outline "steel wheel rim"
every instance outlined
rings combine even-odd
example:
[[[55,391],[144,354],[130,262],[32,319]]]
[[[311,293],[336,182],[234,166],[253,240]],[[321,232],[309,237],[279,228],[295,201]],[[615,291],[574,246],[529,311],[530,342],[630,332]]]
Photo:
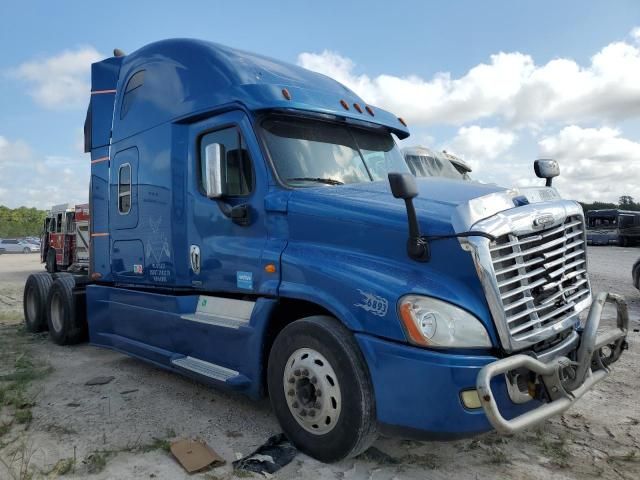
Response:
[[[32,323],[35,319],[37,313],[36,298],[35,292],[33,286],[27,290],[27,303],[26,301],[28,321]]]
[[[336,426],[341,410],[341,391],[337,376],[331,365],[323,355],[311,348],[301,348],[292,353],[287,361],[284,371],[283,380],[284,393],[287,405],[293,417],[302,428],[315,435],[322,435],[330,432]]]
[[[51,299],[51,321],[53,329],[57,332],[60,332],[62,329],[62,318],[63,314],[62,309],[62,305],[59,294],[54,293]]]

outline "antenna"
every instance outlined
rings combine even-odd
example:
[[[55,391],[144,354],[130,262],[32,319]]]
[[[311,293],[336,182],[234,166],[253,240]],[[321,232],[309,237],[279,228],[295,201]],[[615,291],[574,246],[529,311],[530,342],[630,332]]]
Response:
[[[123,57],[126,55],[124,51],[118,48],[114,48],[113,53],[114,57]]]

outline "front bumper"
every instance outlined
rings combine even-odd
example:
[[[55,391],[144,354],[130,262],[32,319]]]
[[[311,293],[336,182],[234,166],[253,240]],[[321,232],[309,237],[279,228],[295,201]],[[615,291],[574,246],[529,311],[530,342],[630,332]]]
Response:
[[[597,383],[608,375],[610,371],[609,366],[620,358],[622,352],[627,346],[626,339],[629,321],[627,306],[623,296],[607,293],[600,293],[593,302],[581,334],[580,343],[574,361],[563,356],[546,363],[524,354],[516,355],[495,361],[484,366],[478,374],[476,386],[486,416],[493,427],[501,433],[512,434],[532,426],[566,410]],[[548,401],[525,413],[509,419],[505,418],[496,400],[496,395],[492,389],[492,378],[497,377],[502,378],[510,371],[525,369],[535,373],[538,381],[543,385]],[[605,303],[614,303],[617,310],[617,327],[598,333],[598,329]]]

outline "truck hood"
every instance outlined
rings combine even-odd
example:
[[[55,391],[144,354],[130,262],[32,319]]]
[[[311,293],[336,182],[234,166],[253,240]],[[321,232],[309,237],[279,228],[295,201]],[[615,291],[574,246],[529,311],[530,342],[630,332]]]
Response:
[[[431,234],[443,234],[468,230],[475,222],[499,212],[525,204],[560,198],[553,188],[508,189],[496,185],[431,177],[433,178],[416,178],[419,194],[413,201],[422,227]],[[406,212],[404,202],[393,197],[387,180],[333,187],[321,186],[294,190],[291,194],[288,207],[289,211],[303,214],[323,216],[329,215],[337,219],[374,224],[396,228],[399,222],[406,227]]]

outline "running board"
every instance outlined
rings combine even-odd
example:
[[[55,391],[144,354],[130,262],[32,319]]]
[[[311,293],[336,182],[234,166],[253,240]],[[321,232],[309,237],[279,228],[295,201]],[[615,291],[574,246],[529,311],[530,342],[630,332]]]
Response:
[[[238,372],[234,370],[189,356],[173,359],[171,362],[173,366],[196,373],[203,376],[222,382],[229,384],[230,386],[239,387],[250,383],[249,379]]]
[[[248,326],[256,302],[208,296],[200,296],[198,302],[196,312],[181,315],[181,319],[211,325],[234,329],[238,329],[244,326]]]

